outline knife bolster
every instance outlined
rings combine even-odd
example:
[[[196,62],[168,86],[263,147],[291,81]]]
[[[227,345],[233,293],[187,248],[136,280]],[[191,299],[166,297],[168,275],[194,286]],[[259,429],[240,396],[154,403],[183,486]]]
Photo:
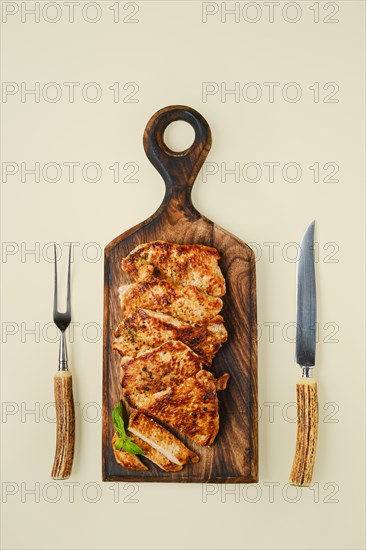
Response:
[[[317,383],[312,377],[302,377],[297,384],[297,416],[298,414],[296,449],[290,477],[290,483],[294,485],[303,486],[309,486],[311,483],[316,453],[318,430],[318,402]]]
[[[310,367],[304,366],[300,368],[302,368],[302,378],[312,378],[313,376],[313,372],[312,374],[313,368],[314,367]]]
[[[52,479],[66,479],[70,476],[73,462],[75,437],[75,415],[72,384],[72,374],[68,371],[58,371],[54,378],[54,386],[56,413],[56,447],[53,467],[51,475]]]

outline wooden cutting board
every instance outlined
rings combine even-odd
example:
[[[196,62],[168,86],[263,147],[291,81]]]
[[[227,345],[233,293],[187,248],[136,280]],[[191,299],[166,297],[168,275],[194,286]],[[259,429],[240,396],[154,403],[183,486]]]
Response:
[[[183,106],[169,106],[155,113],[148,123],[144,133],[144,149],[150,161],[163,177],[166,187],[166,193],[160,208],[148,219],[114,239],[105,249],[104,327],[103,386],[103,480],[112,481],[230,482],[256,482],[258,478],[257,397],[257,338],[255,260],[253,252],[246,244],[199,213],[191,203],[191,188],[211,146],[211,131],[205,119],[193,109]],[[111,347],[114,331],[121,319],[120,303],[118,293],[119,286],[132,281],[121,269],[121,261],[136,245],[155,240],[164,240],[181,244],[197,243],[215,247],[221,255],[220,266],[226,280],[227,292],[223,299],[224,305],[222,313],[228,333],[228,340],[215,357],[211,371],[216,377],[227,371],[231,376],[226,390],[219,392],[220,430],[212,448],[202,447],[180,436],[185,443],[201,457],[198,463],[185,465],[181,472],[167,473],[145,459],[149,472],[124,469],[115,462],[111,441],[114,432],[111,416],[111,412],[121,396],[120,387],[120,356]],[[180,153],[171,151],[163,141],[164,131],[170,123],[181,119],[191,124],[195,132],[195,140],[191,147]]]

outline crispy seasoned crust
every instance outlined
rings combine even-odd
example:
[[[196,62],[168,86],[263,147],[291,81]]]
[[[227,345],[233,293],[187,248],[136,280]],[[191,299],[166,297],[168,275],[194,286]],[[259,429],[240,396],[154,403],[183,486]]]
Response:
[[[199,326],[194,326],[161,313],[143,309],[138,309],[120,323],[115,332],[115,339],[112,345],[113,349],[118,351],[124,357],[133,358],[140,352],[147,351],[171,340],[178,340],[183,342],[199,355],[203,364],[209,367],[214,356],[228,337],[223,322],[223,318],[219,315]]]
[[[217,262],[220,258],[217,249],[200,245],[182,245],[159,241],[155,241],[137,246],[122,262],[122,268],[137,281],[120,289],[121,305],[124,318],[115,331],[115,339],[112,346],[122,357],[121,383],[123,395],[129,404],[136,409],[130,416],[128,430],[135,443],[144,451],[145,456],[167,472],[180,470],[186,462],[197,462],[200,458],[185,446],[179,439],[153,419],[160,420],[203,446],[213,444],[219,429],[219,419],[217,391],[225,389],[230,375],[224,373],[218,380],[202,367],[209,367],[215,355],[227,338],[227,333],[220,315],[222,304],[220,297],[225,294],[225,281]],[[147,468],[136,456],[115,450],[116,460],[126,467]]]
[[[186,286],[177,285],[172,283],[173,282],[156,279],[150,281],[137,283],[120,287],[120,295],[123,314],[127,316],[137,309],[143,308],[161,312],[172,316],[183,321],[194,324],[199,324],[206,320],[214,317],[221,311],[223,304],[220,298],[212,296],[192,285]]]
[[[152,419],[139,412],[135,412],[131,414],[129,421],[128,431],[142,439],[158,451],[163,454],[172,462],[177,465],[182,466],[188,462],[196,462],[200,459],[194,452],[189,449],[177,438],[171,433]]]
[[[154,463],[158,466],[163,470],[167,472],[171,472],[180,471],[184,466],[171,462],[168,458],[145,441],[130,432],[129,435],[133,440],[140,448],[144,453],[144,457],[148,459]]]
[[[226,373],[223,373],[219,378],[215,380],[216,388],[217,391],[222,391],[226,389],[228,381],[230,377],[230,374]]]
[[[144,412],[163,422],[189,437],[197,443],[203,446],[211,445],[215,439],[219,429],[219,424],[218,403],[215,380],[212,374],[206,370],[201,370],[193,377],[186,379],[184,383],[178,386],[170,388],[164,391],[154,395],[146,402],[143,408]]]
[[[114,445],[119,436],[115,432],[112,439],[112,445],[115,458],[118,464],[120,464],[122,467],[137,470],[143,470],[145,471],[149,469],[141,462],[138,456],[127,452],[123,450],[117,450]]]
[[[185,379],[193,376],[201,369],[201,365],[199,356],[183,343],[178,341],[169,341],[151,351],[138,356],[130,361],[122,365],[122,380],[121,382],[123,395],[131,406],[135,408],[140,408],[151,395],[166,389],[183,383]]]
[[[215,248],[197,244],[185,245],[176,244],[163,241],[155,241],[138,245],[122,262],[122,269],[129,274],[137,281],[148,281],[155,277],[166,280],[171,279],[175,284],[179,284],[184,286],[193,285],[213,296],[223,296],[225,292],[225,281],[218,264],[220,256]]]
[[[132,439],[140,448],[143,452],[145,457],[157,465],[163,470],[168,472],[173,471],[178,471],[182,469],[183,465],[178,465],[172,462],[165,456],[146,442],[135,435],[131,433],[128,434]],[[136,470],[146,471],[148,469],[136,455],[127,452],[123,450],[119,450],[115,449],[114,444],[118,437],[117,433],[115,433],[112,439],[112,444],[115,458],[118,463],[123,467]]]

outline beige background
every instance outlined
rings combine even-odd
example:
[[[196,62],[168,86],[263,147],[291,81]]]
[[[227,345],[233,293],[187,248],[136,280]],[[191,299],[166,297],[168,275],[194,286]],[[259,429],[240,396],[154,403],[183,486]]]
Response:
[[[2,240],[2,402],[2,544],[6,549],[117,548],[150,549],[268,549],[364,549],[364,361],[363,230],[364,208],[363,136],[364,118],[364,3],[356,0],[330,3],[297,2],[294,8],[281,2],[270,23],[268,7],[262,2],[239,4],[247,20],[263,12],[256,24],[228,15],[225,23],[219,18],[226,5],[213,2],[208,8],[219,12],[202,21],[202,2],[138,2],[137,23],[122,22],[136,7],[120,2],[120,22],[113,22],[115,2],[98,2],[101,19],[93,24],[82,18],[82,0],[71,24],[65,3],[50,6],[37,23],[20,11],[35,3],[2,3],[3,10],[16,12],[3,23],[3,78],[9,91],[40,84],[40,101],[19,92],[3,96],[3,170],[19,170],[3,181]],[[257,268],[259,340],[260,480],[259,486],[143,485],[118,485],[101,483],[101,424],[100,419],[102,356],[101,336],[103,272],[102,249],[111,239],[156,211],[165,191],[160,178],[144,156],[141,138],[147,120],[159,108],[176,102],[197,108],[211,124],[213,145],[208,161],[217,173],[203,178],[200,173],[194,188],[194,203],[200,211],[253,246],[258,254]],[[295,276],[295,246],[310,220],[316,219],[319,328],[316,371],[320,394],[320,434],[313,489],[296,490],[287,486],[295,440],[295,383],[299,373],[294,364]],[[58,348],[51,322],[53,276],[51,242],[58,241],[65,262],[67,241],[76,242],[72,289],[74,336],[69,348],[77,405],[77,442],[73,476],[74,498],[69,498],[70,484],[51,482],[49,475],[54,453],[53,392],[52,377],[57,365]],[[217,94],[202,98],[202,82],[214,82],[213,89],[256,82],[263,96],[258,102]],[[220,173],[221,162],[229,169],[236,163],[261,165],[262,177],[256,183]],[[285,181],[281,171],[288,162],[297,162],[303,173],[298,182]],[[83,98],[81,90],[88,82],[96,82],[103,94],[95,104]],[[296,102],[282,96],[288,82],[296,82],[303,96]],[[30,169],[37,162],[46,170],[38,184],[32,175],[21,174],[21,164]],[[89,162],[97,163],[102,171],[100,180],[92,183],[93,169],[83,178],[82,167]],[[63,93],[58,102],[45,101],[56,91],[46,85],[55,81]],[[79,82],[73,103],[69,102],[65,82]],[[74,182],[69,181],[66,162],[78,162]],[[58,163],[63,172],[58,182],[46,181],[55,176],[50,162]],[[280,163],[272,183],[268,177],[268,162]],[[115,103],[110,85],[119,82],[121,100]],[[268,100],[268,82],[278,82],[273,102]],[[334,168],[333,162],[340,168],[334,182],[322,181]],[[137,181],[121,181],[134,167],[138,165]],[[120,164],[120,182],[114,182],[110,165]],[[129,103],[126,96],[135,89],[138,84],[137,102]],[[320,165],[320,182],[313,181],[315,162]],[[92,5],[83,15],[92,20],[97,13]],[[319,82],[319,102],[314,101],[315,82]],[[294,19],[302,8],[298,22],[290,23],[283,18]],[[177,146],[181,144],[178,134],[171,135]],[[295,178],[290,166],[287,179]],[[313,21],[319,8],[319,23]]]

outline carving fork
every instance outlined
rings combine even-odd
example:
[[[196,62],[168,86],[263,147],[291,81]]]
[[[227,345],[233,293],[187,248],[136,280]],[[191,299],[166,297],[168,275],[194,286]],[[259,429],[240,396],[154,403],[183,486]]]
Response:
[[[54,388],[56,412],[56,447],[54,461],[51,475],[53,479],[66,479],[70,476],[73,462],[75,437],[75,415],[72,384],[72,376],[68,368],[68,363],[65,332],[71,321],[70,284],[71,245],[70,243],[68,265],[67,288],[67,304],[66,311],[62,313],[58,311],[58,306],[57,293],[58,289],[57,278],[57,260],[56,245],[54,245],[55,276],[54,289],[54,295],[53,318],[54,322],[60,331],[60,340],[59,363],[58,370],[54,377]]]

